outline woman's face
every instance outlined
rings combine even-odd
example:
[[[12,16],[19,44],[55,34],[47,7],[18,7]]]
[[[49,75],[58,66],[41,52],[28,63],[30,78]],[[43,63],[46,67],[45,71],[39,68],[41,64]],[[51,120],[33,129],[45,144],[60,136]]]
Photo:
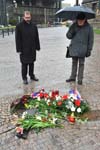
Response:
[[[79,19],[77,20],[78,26],[83,26],[84,25],[86,20],[85,19],[81,20]]]

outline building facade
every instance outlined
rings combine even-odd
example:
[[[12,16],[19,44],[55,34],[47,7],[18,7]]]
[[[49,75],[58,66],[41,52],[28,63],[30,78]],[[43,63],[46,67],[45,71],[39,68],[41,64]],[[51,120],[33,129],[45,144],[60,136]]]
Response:
[[[60,9],[61,7],[61,1],[63,0],[0,0],[0,24],[13,24],[14,22],[18,22],[22,19],[23,13],[26,9],[27,10],[31,11],[32,15],[32,18],[33,22],[37,23],[38,24],[43,24],[43,23],[47,24],[49,22],[54,22],[56,18],[55,19],[55,15],[56,11]]]
[[[82,4],[88,6],[88,7],[92,8],[92,11],[93,9],[96,13],[99,8],[100,10],[100,0],[83,0]]]
[[[92,8],[92,10],[94,10],[96,14],[96,18],[92,20],[91,19],[91,24],[96,28],[100,28],[100,0],[83,0],[83,3],[82,4],[88,7]]]

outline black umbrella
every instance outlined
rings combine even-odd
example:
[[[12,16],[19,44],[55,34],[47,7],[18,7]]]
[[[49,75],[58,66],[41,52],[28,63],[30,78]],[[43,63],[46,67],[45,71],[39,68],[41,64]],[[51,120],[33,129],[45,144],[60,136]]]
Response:
[[[75,20],[78,14],[81,12],[85,13],[85,15],[87,19],[91,19],[95,18],[95,12],[91,9],[87,7],[80,5],[82,6],[76,6],[66,7],[62,9],[60,9],[60,10],[56,12],[56,16],[65,20]]]

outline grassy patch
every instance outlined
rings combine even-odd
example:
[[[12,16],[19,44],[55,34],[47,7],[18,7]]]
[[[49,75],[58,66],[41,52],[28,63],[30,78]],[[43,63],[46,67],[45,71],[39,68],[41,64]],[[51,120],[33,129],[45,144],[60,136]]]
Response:
[[[94,31],[96,34],[100,34],[100,29],[94,29]]]

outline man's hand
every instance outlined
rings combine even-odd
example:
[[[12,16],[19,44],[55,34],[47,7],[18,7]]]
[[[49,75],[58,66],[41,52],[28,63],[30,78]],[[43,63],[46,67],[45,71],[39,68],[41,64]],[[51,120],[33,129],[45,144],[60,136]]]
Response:
[[[89,57],[91,55],[91,51],[88,51],[86,55],[86,57]]]
[[[21,54],[23,52],[18,52],[18,54]]]

